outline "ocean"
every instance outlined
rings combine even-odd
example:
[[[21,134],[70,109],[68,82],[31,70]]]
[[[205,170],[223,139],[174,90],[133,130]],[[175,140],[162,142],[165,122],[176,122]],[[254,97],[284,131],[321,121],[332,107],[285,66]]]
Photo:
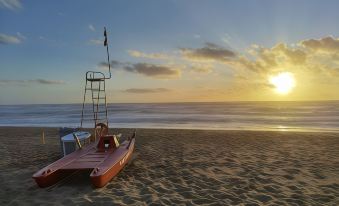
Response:
[[[109,128],[158,128],[193,129],[240,130],[288,131],[318,131],[339,132],[339,101],[321,101],[317,102],[226,102],[204,103],[140,103],[108,104],[109,122]],[[80,123],[82,104],[46,104],[42,105],[0,105],[0,126],[18,126],[41,127],[79,127]],[[89,121],[85,121],[84,127],[93,127],[93,123]],[[91,115],[90,111],[86,111],[86,115]]]

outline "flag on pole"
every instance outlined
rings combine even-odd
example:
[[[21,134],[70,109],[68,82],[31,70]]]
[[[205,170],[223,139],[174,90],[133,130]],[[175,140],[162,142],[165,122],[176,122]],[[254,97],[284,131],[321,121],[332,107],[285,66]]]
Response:
[[[104,35],[105,39],[104,42],[104,46],[107,46],[107,37],[106,28],[104,28]]]

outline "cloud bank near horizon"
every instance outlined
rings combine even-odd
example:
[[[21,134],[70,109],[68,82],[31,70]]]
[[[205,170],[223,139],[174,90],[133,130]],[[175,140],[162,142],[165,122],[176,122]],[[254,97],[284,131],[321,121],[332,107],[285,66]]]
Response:
[[[37,84],[52,85],[56,85],[65,84],[65,82],[61,80],[54,80],[42,79],[24,80],[16,80],[0,79],[0,84],[3,85],[27,85],[32,83]]]

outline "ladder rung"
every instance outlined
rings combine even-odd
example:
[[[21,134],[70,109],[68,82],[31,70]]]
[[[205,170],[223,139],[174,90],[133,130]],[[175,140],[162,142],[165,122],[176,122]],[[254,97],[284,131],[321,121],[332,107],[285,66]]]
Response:
[[[106,117],[97,118],[91,117],[86,117],[88,118],[84,118],[85,121],[85,119],[88,120],[106,120]]]
[[[98,97],[100,98],[96,97],[91,98],[94,99],[105,99],[105,97]]]
[[[85,79],[88,81],[104,81],[106,79],[98,78],[94,78],[90,79]]]
[[[95,112],[93,113],[101,114],[105,114],[107,112],[105,111],[97,111],[99,112]]]
[[[101,119],[93,119],[91,120],[98,121],[98,120],[101,121],[107,121],[107,119],[103,118]]]
[[[97,118],[102,118],[106,119],[106,115],[102,114],[103,115],[98,115]],[[94,118],[93,115],[91,116],[84,116],[84,118],[89,119],[93,119]]]
[[[100,107],[99,106],[98,111],[94,111],[94,113],[100,113],[108,111],[104,108]],[[95,107],[95,109],[96,109],[96,108]]]
[[[86,90],[97,91],[106,91],[104,90],[99,89],[101,90],[98,89],[88,88],[86,88],[86,89]]]

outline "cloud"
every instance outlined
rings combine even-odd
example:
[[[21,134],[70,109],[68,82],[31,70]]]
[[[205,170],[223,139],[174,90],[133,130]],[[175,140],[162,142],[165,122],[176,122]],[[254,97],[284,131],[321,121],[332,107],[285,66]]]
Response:
[[[137,63],[129,66],[125,66],[124,69],[125,71],[142,74],[143,75],[155,78],[165,79],[169,79],[178,78],[181,76],[181,70],[177,68],[172,68],[168,66],[161,65],[157,65],[145,63]]]
[[[265,72],[267,67],[267,65],[264,65],[263,61],[261,60],[255,60],[253,61],[243,56],[236,61],[230,63],[230,66],[233,67],[238,68],[236,67],[243,68],[244,68],[250,71],[257,73]]]
[[[150,53],[148,54],[140,51],[134,50],[128,50],[129,55],[133,57],[141,58],[158,59],[168,59],[169,57],[168,55],[161,53]]]
[[[104,45],[104,41],[99,39],[91,39],[91,41],[90,39],[88,43],[92,45]]]
[[[0,78],[0,84],[3,85],[9,84],[20,85],[27,85],[31,83],[43,84],[47,85],[58,84],[65,84],[65,82],[61,80],[50,80],[42,79],[26,80],[1,80]]]
[[[232,38],[231,37],[230,35],[226,33],[226,35],[225,33],[221,39],[224,43],[229,44],[230,43]]]
[[[195,72],[200,73],[211,73],[213,70],[213,65],[209,64],[194,64],[190,66],[190,69]]]
[[[19,32],[17,32],[17,36],[21,39],[25,40],[26,38],[24,35]]]
[[[114,60],[112,60],[111,63],[111,68],[114,69],[121,69],[128,72],[142,74],[142,75],[154,78],[163,79],[175,79],[180,77],[181,75],[181,70],[178,66],[178,68],[172,68],[172,66],[166,65],[158,65],[146,63],[136,63],[134,64],[126,62],[122,62]],[[102,70],[108,70],[108,66],[107,62],[100,62],[97,67]]]
[[[131,89],[127,89],[122,92],[131,93],[139,94],[150,93],[163,93],[172,91],[172,90],[165,88],[129,88]]]
[[[303,64],[306,60],[306,53],[300,49],[287,48],[289,47],[285,44],[278,44],[274,49],[281,52],[287,56],[291,62],[295,63],[296,64]]]
[[[0,0],[0,8],[3,8],[11,10],[18,10],[22,8],[22,5],[20,0]]]
[[[17,44],[21,43],[21,40],[15,36],[12,36],[0,33],[0,44]]]
[[[314,50],[315,51],[334,52],[339,52],[339,39],[336,39],[330,36],[319,39],[313,39],[305,40],[301,42],[301,45],[308,49]]]
[[[227,49],[212,43],[205,43],[205,46],[201,48],[191,49],[193,48],[182,48],[181,50],[183,57],[184,57],[189,60],[198,61],[220,61],[222,62],[229,61],[232,59],[237,57],[236,53],[233,51],[229,49]]]
[[[124,64],[124,63],[114,60],[113,59],[110,63],[111,65],[111,69],[123,66]],[[101,70],[108,70],[109,68],[109,67],[107,62],[101,62],[96,66]]]
[[[266,74],[271,72],[275,72],[286,69],[294,68],[297,66],[301,67],[306,64],[307,59],[309,55],[309,51],[305,51],[305,49],[297,47],[292,47],[281,43],[279,43],[271,48],[267,48],[261,47],[257,45],[252,45],[252,47],[245,53],[227,62],[222,62],[235,70],[241,68],[255,73]]]
[[[91,24],[88,25],[89,30],[90,30],[94,32],[96,31],[95,27]]]
[[[245,71],[256,73],[263,76],[267,74],[277,72],[288,68],[296,69],[297,65],[300,68],[306,69],[305,65],[310,58],[314,53],[313,49],[308,48],[305,46],[291,46],[286,44],[280,43],[277,44],[271,48],[262,47],[256,44],[252,45],[250,49],[243,53],[237,53],[231,50],[212,43],[206,43],[204,47],[192,49],[190,48],[184,48],[180,49],[184,61],[188,62],[192,71],[203,73],[209,73],[217,66],[210,63],[217,63],[228,66],[226,67],[232,69],[237,74]],[[327,44],[326,48],[330,48],[333,50],[336,46],[336,42],[334,38],[331,40],[326,40],[326,42],[331,42],[332,47]],[[339,56],[332,53],[332,57],[337,56],[339,63]],[[295,45],[302,45],[300,42]],[[201,63],[201,65],[196,65],[197,63]],[[211,65],[202,65],[208,63]]]
[[[28,81],[42,84],[65,84],[65,82],[61,80],[51,80],[41,79],[38,79],[34,80],[30,80]]]

